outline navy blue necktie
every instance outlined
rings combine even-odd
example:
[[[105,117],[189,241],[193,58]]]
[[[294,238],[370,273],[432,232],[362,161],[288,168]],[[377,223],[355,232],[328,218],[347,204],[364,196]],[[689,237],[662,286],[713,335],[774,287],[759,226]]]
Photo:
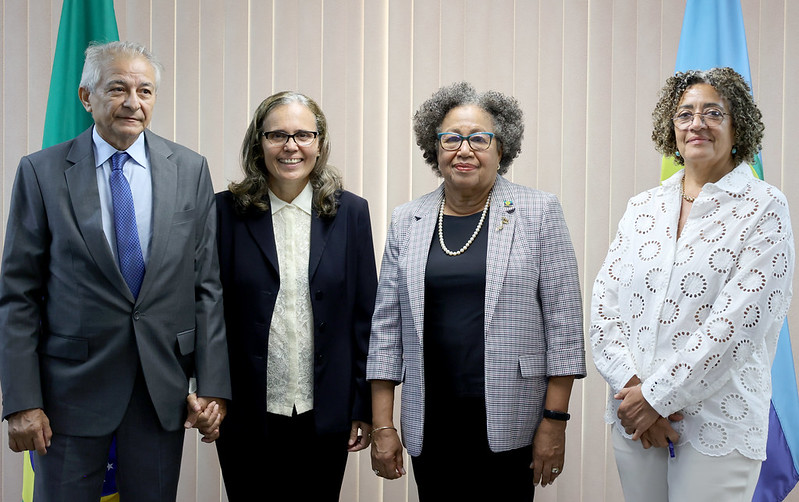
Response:
[[[145,271],[145,267],[137,228],[135,210],[131,189],[122,169],[128,157],[127,152],[116,152],[112,157],[112,170],[110,178],[110,185],[112,197],[118,259],[121,273],[134,297],[138,298]]]

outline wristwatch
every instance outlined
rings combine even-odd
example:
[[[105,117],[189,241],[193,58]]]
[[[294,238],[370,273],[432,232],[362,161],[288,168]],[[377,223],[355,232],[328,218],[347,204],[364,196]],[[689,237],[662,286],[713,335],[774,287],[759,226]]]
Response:
[[[568,421],[570,418],[570,414],[566,412],[555,411],[544,409],[543,412],[543,417],[546,418],[561,421]]]

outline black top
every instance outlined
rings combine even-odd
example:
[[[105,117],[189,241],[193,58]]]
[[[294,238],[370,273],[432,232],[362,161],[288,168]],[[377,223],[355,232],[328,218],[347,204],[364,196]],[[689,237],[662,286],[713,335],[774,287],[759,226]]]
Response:
[[[475,240],[465,252],[457,256],[450,256],[444,253],[439,243],[437,224],[432,241],[425,274],[424,355],[425,391],[428,398],[428,403],[446,401],[457,397],[484,396],[484,315],[488,229],[488,214],[483,226]],[[445,215],[443,220],[445,245],[452,251],[460,249],[471,236],[478,224],[481,213],[461,217]]]

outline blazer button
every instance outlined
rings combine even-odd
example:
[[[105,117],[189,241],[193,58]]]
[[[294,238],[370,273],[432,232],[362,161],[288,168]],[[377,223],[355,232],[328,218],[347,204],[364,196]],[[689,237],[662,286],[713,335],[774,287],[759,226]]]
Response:
[[[326,328],[326,322],[322,321],[321,323],[320,321],[318,328],[320,332],[324,332]]]
[[[319,290],[315,292],[315,299],[319,301],[321,301],[323,298],[323,292],[320,290]]]
[[[136,322],[137,321],[140,319],[140,315],[139,311],[136,311],[135,313],[134,311],[133,318]]]

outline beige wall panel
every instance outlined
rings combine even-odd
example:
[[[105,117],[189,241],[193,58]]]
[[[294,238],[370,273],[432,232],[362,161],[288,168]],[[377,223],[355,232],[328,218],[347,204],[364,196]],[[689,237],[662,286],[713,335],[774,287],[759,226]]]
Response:
[[[228,0],[225,4],[225,30],[224,63],[218,65],[218,71],[222,72],[224,80],[224,121],[219,124],[223,134],[223,163],[214,169],[218,174],[215,186],[218,192],[226,188],[228,179],[236,177],[240,171],[240,155],[241,145],[252,114],[250,110],[248,70],[250,43],[248,0]]]
[[[342,170],[345,180],[354,179],[357,187],[358,172],[363,164],[363,141],[365,126],[363,119],[364,109],[371,104],[364,102],[364,56],[365,52],[364,41],[366,29],[363,21],[364,11],[364,2],[360,0],[347,0],[342,6],[346,12],[346,31],[342,34],[346,44],[346,79],[342,82],[345,93],[346,113],[344,121],[345,142],[337,148],[344,153],[344,160],[342,164]]]
[[[176,46],[175,37],[176,15],[176,4],[172,2],[153,2],[151,16],[150,41],[149,45],[161,62],[164,68],[162,72],[157,101],[157,112],[153,116],[151,128],[163,136],[171,139],[176,137],[177,130],[176,113]]]
[[[426,100],[444,83],[441,79],[442,68],[450,58],[442,58],[442,51],[449,50],[449,45],[444,45],[442,40],[443,30],[442,25],[448,22],[450,14],[446,14],[445,2],[433,2],[421,0],[413,2],[413,35],[412,78],[412,111],[416,111],[422,103]],[[432,190],[437,187],[440,179],[432,173],[431,168],[424,162],[421,151],[416,147],[412,156],[412,168],[411,175],[412,191],[411,198],[415,198]]]
[[[273,31],[273,4],[271,0],[249,2],[249,17],[247,23],[249,37],[247,75],[247,99],[247,125],[251,119],[256,109],[265,98],[274,93],[272,80],[273,72],[273,52],[274,48]],[[235,166],[226,166],[226,179],[239,181],[243,176],[240,167],[238,157]],[[240,133],[240,141],[243,141],[245,128]]]
[[[585,229],[571,229],[573,233],[582,232],[588,245],[586,254],[578,257],[585,275],[584,289],[586,326],[588,318],[593,280],[601,265],[605,253],[615,232],[616,219],[610,213],[609,202],[611,198],[611,142],[608,134],[611,114],[611,93],[614,80],[611,68],[613,32],[613,0],[602,0],[589,3],[587,104],[586,121],[586,186],[583,192],[586,202]],[[618,478],[615,469],[606,469],[607,450],[610,444],[608,430],[602,419],[606,403],[607,386],[590,361],[590,343],[586,342],[589,374],[583,384],[582,407],[584,427],[584,435],[580,460],[583,474],[582,500],[589,500],[593,497],[606,501],[619,500]]]
[[[411,118],[414,110],[412,105],[413,55],[414,43],[413,2],[388,2],[389,13],[387,59],[387,91],[388,95],[387,128],[387,147],[383,164],[386,170],[386,185],[381,188],[383,196],[373,200],[369,198],[377,260],[380,264],[388,225],[391,213],[394,207],[411,200],[412,173],[413,157],[420,156],[420,151],[416,146],[411,124]]]
[[[563,140],[562,136],[564,121],[571,117],[564,117],[564,97],[563,92],[564,64],[564,13],[562,7],[553,2],[541,2],[539,6],[538,33],[539,52],[538,59],[538,92],[536,109],[531,112],[537,115],[537,135],[527,137],[527,141],[536,140],[538,154],[534,165],[529,167],[536,170],[536,182],[531,186],[561,196],[562,188],[560,175],[562,160]]]
[[[634,78],[635,90],[628,105],[635,112],[633,124],[635,128],[634,149],[629,161],[635,164],[636,172],[633,193],[628,194],[627,198],[657,185],[660,180],[660,169],[661,157],[655,150],[651,139],[652,125],[651,113],[657,101],[658,92],[666,79],[652,69],[652,56],[660,53],[661,44],[670,45],[679,43],[679,30],[669,30],[670,38],[661,39],[661,12],[657,2],[639,3],[636,14],[637,18],[635,64]]]
[[[538,159],[538,145],[539,113],[537,109],[539,89],[539,72],[545,76],[549,70],[541,67],[539,59],[540,40],[538,27],[540,3],[536,0],[516,2],[513,29],[515,37],[513,47],[514,58],[513,62],[514,80],[513,94],[519,102],[525,117],[525,127],[521,153],[508,172],[509,179],[524,186],[537,187]]]
[[[200,139],[200,131],[208,126],[201,121],[200,94],[201,90],[200,69],[200,53],[204,49],[201,43],[200,34],[201,11],[198,0],[177,0],[175,18],[181,20],[173,27],[175,43],[174,89],[181,89],[174,95],[175,109],[175,141],[188,147],[207,155],[205,149],[199,151]],[[215,169],[215,165],[211,163],[211,169]]]
[[[50,16],[49,4],[44,9],[40,10],[29,11],[29,22],[28,27],[30,40],[27,45],[29,66],[28,71],[28,77],[30,93],[30,99],[28,103],[28,115],[31,119],[28,124],[28,141],[29,151],[34,150],[41,147],[46,113],[47,100],[39,97],[48,95],[51,75],[51,65],[47,63],[54,55],[55,46],[50,43],[50,25],[46,21]],[[77,90],[75,90],[74,95],[75,100],[79,100]],[[22,49],[16,44],[11,45],[16,50]],[[11,75],[16,74],[12,70]]]
[[[200,99],[199,104],[199,138],[198,151],[206,156],[210,165],[214,166],[211,170],[211,176],[215,187],[218,191],[224,184],[221,168],[224,164],[224,140],[225,132],[223,127],[225,103],[224,96],[224,73],[225,25],[223,21],[225,14],[225,3],[214,0],[199,0],[200,17],[199,22],[200,45],[199,64]]]
[[[559,195],[576,254],[582,258],[586,248],[584,233],[576,230],[585,228],[587,170],[589,166],[585,148],[575,147],[584,144],[587,132],[586,117],[587,113],[588,47],[588,33],[589,19],[587,2],[567,2],[564,8],[563,107],[561,113],[563,117],[561,166],[540,166],[558,173],[562,189]],[[583,396],[588,380],[579,380],[573,388],[569,411],[575,419],[570,422],[567,432],[565,467],[563,483],[556,483],[559,502],[580,500],[584,476],[582,459],[585,446],[584,440],[592,435],[591,420],[586,420],[583,414]],[[586,286],[593,278],[586,278],[582,267],[580,281],[582,286],[584,303]]]
[[[350,171],[347,181],[348,189],[361,195],[381,209],[381,213],[376,213],[376,208],[371,208],[373,228],[379,229],[373,237],[379,244],[375,243],[375,248],[382,251],[385,238],[382,221],[385,210],[383,203],[386,199],[386,191],[389,167],[387,154],[389,150],[389,123],[390,93],[389,74],[391,63],[389,56],[389,42],[390,32],[388,0],[366,2],[364,6],[364,23],[367,28],[364,32],[364,82],[363,139],[362,143],[363,161],[356,174]],[[371,473],[371,464],[366,456],[361,454],[360,458],[366,469],[365,473]],[[402,123],[406,131],[408,130],[406,118]]]

